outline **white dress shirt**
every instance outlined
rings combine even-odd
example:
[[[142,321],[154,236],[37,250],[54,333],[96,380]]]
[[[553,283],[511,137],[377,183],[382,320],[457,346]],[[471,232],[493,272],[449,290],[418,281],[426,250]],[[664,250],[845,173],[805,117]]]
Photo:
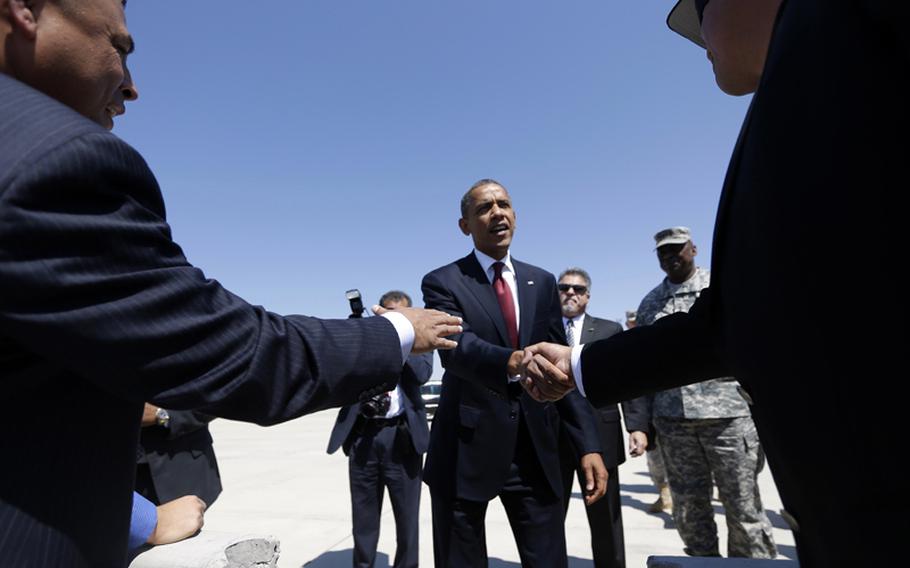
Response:
[[[400,384],[396,388],[388,393],[390,397],[390,404],[387,412],[383,417],[387,419],[395,417],[399,415],[404,411],[403,406],[401,403],[401,398],[403,394]]]
[[[476,249],[473,251],[476,258],[480,264],[491,285],[495,276],[495,270],[492,265],[497,262],[501,262],[505,265],[502,270],[502,277],[510,290],[512,295],[515,313],[516,328],[520,330],[520,312],[515,272],[511,262],[510,251],[507,252],[504,258],[500,259],[495,259]],[[509,382],[513,382],[520,379],[520,375],[511,376],[507,374]]]

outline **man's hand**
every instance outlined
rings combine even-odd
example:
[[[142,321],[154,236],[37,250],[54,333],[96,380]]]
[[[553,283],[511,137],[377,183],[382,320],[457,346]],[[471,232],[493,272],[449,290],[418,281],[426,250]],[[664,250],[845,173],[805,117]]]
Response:
[[[522,384],[532,397],[541,402],[559,400],[575,387],[571,374],[571,347],[548,343],[539,343],[524,349],[525,356],[522,362],[523,372]]]
[[[604,496],[606,491],[608,480],[608,473],[603,461],[602,456],[597,452],[585,454],[581,459],[581,467],[584,472],[586,481],[586,485],[583,489],[585,503],[588,507]]]
[[[416,308],[399,308],[394,311],[400,313],[406,317],[413,326],[415,333],[415,338],[411,353],[416,354],[429,352],[438,349],[453,349],[457,346],[457,342],[445,338],[463,331],[461,318],[436,310]],[[377,305],[371,309],[378,316],[390,310]]]
[[[510,377],[514,377],[521,374],[523,368],[522,364],[524,357],[524,352],[521,350],[517,350],[512,353],[507,364],[507,372]]]
[[[204,512],[207,506],[202,500],[193,495],[187,495],[161,505],[157,507],[157,525],[148,539],[148,543],[156,545],[168,544],[180,541],[198,533],[204,523]]]
[[[142,427],[155,426],[157,423],[157,416],[156,414],[158,407],[155,406],[145,402],[141,424]]]
[[[629,434],[629,452],[632,457],[638,457],[644,454],[648,446],[648,442],[647,433],[640,431],[634,431]]]

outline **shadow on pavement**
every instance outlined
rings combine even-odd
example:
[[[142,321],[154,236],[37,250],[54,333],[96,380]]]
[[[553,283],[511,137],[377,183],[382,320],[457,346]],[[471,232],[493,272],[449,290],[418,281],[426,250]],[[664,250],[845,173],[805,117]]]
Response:
[[[498,558],[488,558],[488,568],[520,568],[520,563],[516,562],[503,560]],[[594,565],[592,560],[569,556],[568,559],[568,568],[589,568]]]
[[[657,489],[654,485],[650,484],[633,484],[621,483],[620,488],[621,492],[623,491],[637,493],[651,493],[656,495],[658,493]]]
[[[353,549],[346,549],[326,552],[314,559],[305,563],[303,566],[310,568],[348,568],[352,565]],[[388,555],[381,552],[377,552],[375,566],[378,568],[383,568],[390,565],[390,560]]]
[[[646,513],[651,516],[660,518],[664,524],[664,529],[671,529],[675,530],[676,526],[674,521],[672,515],[666,512],[656,513],[650,513],[648,510],[652,503],[648,501],[642,501],[626,495],[621,495],[621,505],[624,507],[628,507],[639,510]]]
[[[777,545],[778,553],[779,554],[778,559],[784,557],[791,560],[798,560],[797,554],[796,547],[792,545]]]

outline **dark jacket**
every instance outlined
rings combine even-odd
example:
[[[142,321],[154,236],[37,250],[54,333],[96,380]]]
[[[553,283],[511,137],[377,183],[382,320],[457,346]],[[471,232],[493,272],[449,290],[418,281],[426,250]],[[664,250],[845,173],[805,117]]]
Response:
[[[268,425],[313,411],[355,402],[359,395],[399,375],[402,363],[397,332],[385,318],[327,321],[300,316],[283,317],[247,303],[191,265],[171,237],[158,184],[140,155],[117,137],[50,98],[0,72],[0,432],[0,454],[5,458],[0,473],[0,557],[9,566],[121,568],[125,562],[140,421],[145,400],[170,409],[202,409],[209,414]]]
[[[464,332],[453,337],[458,343],[456,349],[439,353],[445,372],[423,479],[436,491],[474,501],[486,501],[498,494],[506,479],[515,452],[520,412],[526,422],[536,455],[553,495],[562,495],[557,442],[560,417],[564,422],[580,454],[601,451],[591,407],[576,393],[554,405],[537,403],[517,384],[507,384],[507,362],[512,352],[503,317],[492,286],[472,252],[462,259],[433,271],[424,277],[422,287],[426,306],[462,317]],[[542,269],[512,259],[518,290],[519,312],[519,346],[525,346],[547,340],[565,343],[554,276]]]
[[[752,413],[795,536],[801,567],[888,565],[901,556],[908,523],[905,511],[894,505],[894,491],[905,484],[906,473],[893,437],[902,430],[906,401],[889,386],[873,388],[897,369],[905,369],[904,302],[889,296],[906,281],[899,276],[906,231],[905,209],[897,203],[904,197],[910,116],[906,87],[910,78],[910,42],[907,31],[909,3],[883,0],[786,0],[781,8],[762,77],[732,157],[719,206],[712,255],[712,284],[688,314],[677,314],[586,347],[582,357],[583,375],[600,379],[585,385],[590,401],[600,405],[710,377],[736,376],[752,400]],[[871,393],[891,393],[877,399],[873,420],[860,408]],[[852,330],[843,322],[850,317],[863,317],[863,328]],[[860,448],[875,464],[858,463],[855,453]]]
[[[424,402],[419,388],[427,382],[432,374],[433,361],[431,353],[417,355],[411,355],[402,370],[399,382],[403,393],[401,400],[410,438],[414,451],[419,454],[426,453],[429,441],[429,431]],[[329,440],[327,451],[330,455],[341,448],[347,455],[356,435],[355,427],[360,411],[360,402],[342,408],[339,412]]]

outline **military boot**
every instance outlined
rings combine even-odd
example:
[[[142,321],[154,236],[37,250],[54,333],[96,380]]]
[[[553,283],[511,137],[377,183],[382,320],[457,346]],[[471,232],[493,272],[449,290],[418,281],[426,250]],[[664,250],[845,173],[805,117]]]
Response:
[[[668,484],[664,483],[658,485],[659,493],[659,497],[654,503],[649,506],[648,511],[650,513],[659,513],[665,511],[668,513],[672,513],[672,499]]]

